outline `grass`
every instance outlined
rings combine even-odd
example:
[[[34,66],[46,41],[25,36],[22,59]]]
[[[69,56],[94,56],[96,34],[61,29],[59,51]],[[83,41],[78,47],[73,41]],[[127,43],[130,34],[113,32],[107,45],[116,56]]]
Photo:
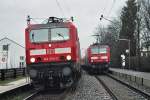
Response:
[[[18,78],[10,78],[2,81],[1,79],[0,81],[0,85],[4,85],[11,82],[19,80],[24,78],[26,77],[20,76],[16,77]]]
[[[28,90],[30,91],[23,91],[25,92],[19,91],[21,92],[14,95],[8,96],[7,96],[4,98],[0,99],[1,100],[22,100],[33,93],[33,90]]]
[[[32,94],[32,91],[25,91],[27,92],[20,93],[13,96],[8,97],[4,99],[1,100],[22,100],[28,96]]]
[[[33,89],[32,88],[30,89],[26,88],[28,89],[23,90],[19,90],[19,92],[13,93],[11,94],[10,92],[10,95],[8,95],[1,97],[1,94],[0,96],[0,100],[22,100],[33,93]],[[0,80],[0,85],[6,85],[8,83],[16,81],[27,77],[23,76],[18,76],[18,77],[14,79],[15,78],[10,78],[3,81]]]

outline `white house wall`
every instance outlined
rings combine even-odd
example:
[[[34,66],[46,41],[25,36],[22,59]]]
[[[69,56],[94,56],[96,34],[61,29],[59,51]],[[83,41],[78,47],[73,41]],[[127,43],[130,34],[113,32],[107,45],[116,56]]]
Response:
[[[7,39],[3,39],[5,40],[1,40],[0,43],[0,52],[3,52],[3,45],[5,45],[9,44],[8,57],[8,64],[7,62],[8,66],[8,69],[13,68],[19,68],[20,67],[19,63],[22,62],[26,63],[25,62],[25,49],[21,47],[18,45],[17,45],[11,41]],[[7,68],[6,65],[6,63],[4,63],[0,62],[0,69],[4,69]],[[24,61],[20,60],[20,56],[24,56]]]

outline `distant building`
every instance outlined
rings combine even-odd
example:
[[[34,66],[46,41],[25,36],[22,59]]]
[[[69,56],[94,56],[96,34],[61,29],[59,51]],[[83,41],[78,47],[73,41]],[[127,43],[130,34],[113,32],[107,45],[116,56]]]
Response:
[[[26,63],[25,65],[25,48],[18,43],[6,37],[0,40],[0,69],[5,69],[16,68],[20,68],[25,67]]]

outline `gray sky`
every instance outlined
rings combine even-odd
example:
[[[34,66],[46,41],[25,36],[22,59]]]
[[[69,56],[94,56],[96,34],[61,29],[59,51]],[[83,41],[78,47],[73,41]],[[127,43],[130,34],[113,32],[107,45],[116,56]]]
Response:
[[[23,45],[24,45],[24,30],[26,27],[26,16],[29,15],[34,18],[46,18],[50,16],[63,17],[67,17],[74,16],[75,23],[78,29],[81,47],[82,48],[87,48],[89,44],[93,43],[94,39],[95,38],[90,36],[93,34],[96,27],[100,23],[105,25],[105,26],[110,23],[109,22],[105,20],[99,21],[100,15],[102,14],[110,19],[113,19],[110,17],[115,17],[120,14],[119,13],[127,0],[0,0],[0,39],[4,37],[7,37],[14,40]],[[56,1],[58,1],[60,6],[62,7],[58,8]]]

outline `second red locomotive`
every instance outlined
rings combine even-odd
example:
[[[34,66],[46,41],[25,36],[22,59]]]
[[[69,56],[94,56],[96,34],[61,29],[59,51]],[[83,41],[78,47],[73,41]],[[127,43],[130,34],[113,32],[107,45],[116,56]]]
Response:
[[[85,64],[88,70],[89,71],[93,73],[94,72],[99,72],[97,73],[102,72],[108,70],[109,65],[110,61],[110,49],[108,45],[101,45],[97,43],[90,45],[87,50],[86,52],[85,61],[84,59],[85,63]]]
[[[30,17],[28,17],[28,26],[25,31],[26,54],[26,56],[27,70],[31,79],[33,84],[34,84],[40,88],[44,88],[55,87],[64,88],[69,87],[75,84],[79,80],[81,76],[80,63],[80,45],[78,36],[77,29],[74,24],[70,21],[64,21],[63,19],[54,17],[50,17],[47,22],[46,24],[30,24]]]

